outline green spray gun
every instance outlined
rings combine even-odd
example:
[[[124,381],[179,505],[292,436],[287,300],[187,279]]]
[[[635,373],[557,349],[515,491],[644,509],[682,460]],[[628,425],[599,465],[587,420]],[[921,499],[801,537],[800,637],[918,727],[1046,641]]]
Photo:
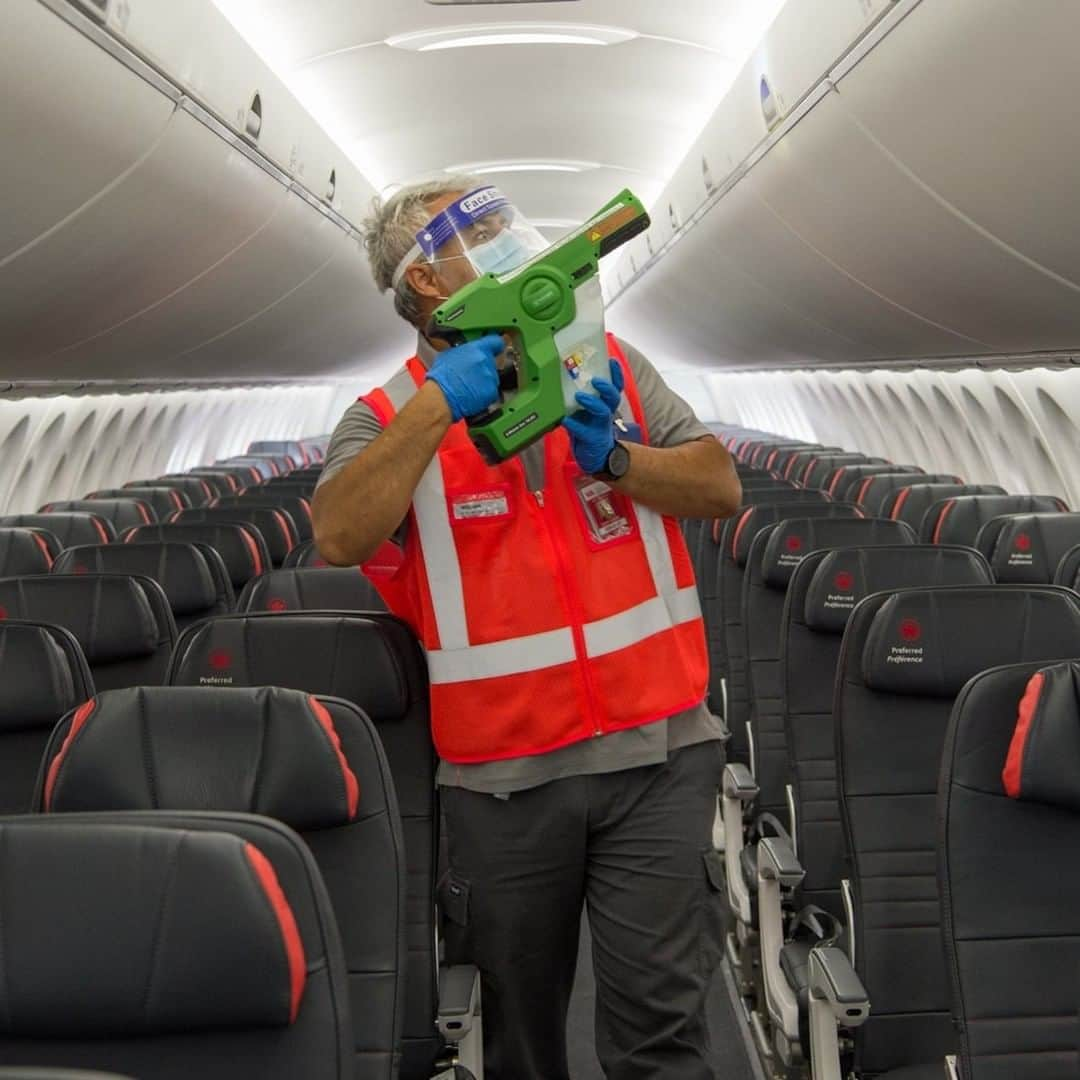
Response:
[[[555,336],[575,322],[579,312],[574,292],[597,276],[599,259],[649,227],[650,220],[641,202],[625,189],[582,227],[514,270],[501,275],[485,274],[456,292],[434,312],[426,332],[456,345],[494,333],[509,335],[514,362],[500,371],[501,400],[482,414],[466,419],[470,438],[488,464],[496,464],[516,454],[558,426],[567,414],[563,388],[565,358]]]

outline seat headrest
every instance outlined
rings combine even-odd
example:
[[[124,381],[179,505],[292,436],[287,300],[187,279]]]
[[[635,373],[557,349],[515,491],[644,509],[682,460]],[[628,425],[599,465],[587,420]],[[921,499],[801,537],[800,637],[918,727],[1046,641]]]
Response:
[[[981,526],[995,517],[1017,513],[1059,512],[1067,510],[1065,503],[1054,495],[962,495],[949,498],[928,508],[925,520],[929,530],[924,539],[936,543],[973,543]]]
[[[16,576],[49,572],[53,561],[47,539],[40,533],[30,528],[20,527],[0,527],[0,576]]]
[[[223,810],[258,814],[280,820],[300,831],[345,825],[356,817],[359,795],[357,778],[346,759],[331,714],[324,701],[302,692],[265,686],[251,689],[199,689],[188,687],[137,687],[102,693],[64,719],[49,748],[43,808],[59,812],[122,809]]]
[[[32,821],[7,820],[0,825],[0,876],[4,897],[4,947],[0,960],[5,1006],[0,1013],[0,1032],[9,1037],[42,1039],[133,1037],[237,1028],[278,1027],[290,1024],[298,1014],[306,981],[305,954],[294,913],[269,860],[256,846],[228,833],[157,827],[148,824],[108,825],[44,819]]]
[[[375,723],[402,721],[426,687],[410,687],[411,675],[402,657],[415,655],[417,647],[410,630],[392,616],[318,612],[222,616],[189,628],[176,647],[169,682],[175,685],[202,686],[255,686],[267,684],[298,687],[313,693],[336,696],[357,703]]]
[[[240,589],[253,577],[269,568],[270,560],[264,539],[257,529],[248,525],[207,523],[172,523],[144,526],[127,530],[121,538],[126,543],[141,543],[151,541],[171,541],[189,543],[207,543],[218,551],[228,571],[232,585]]]
[[[150,502],[134,496],[130,498],[113,498],[65,500],[50,503],[39,509],[39,513],[66,512],[89,512],[106,518],[119,527],[143,523],[150,523],[156,520],[156,514]]]
[[[860,548],[839,549],[829,552],[818,565],[808,586],[804,603],[803,618],[806,626],[818,632],[842,634],[854,607],[864,598],[874,593],[921,586],[935,586],[993,584],[989,569],[981,554],[969,548],[920,545],[906,547]]]
[[[999,582],[1048,582],[1053,579],[1056,569],[1065,553],[1080,542],[1080,513],[1038,513],[1011,516],[1003,521],[991,555],[991,566]]]
[[[308,568],[277,569],[252,580],[239,601],[239,610],[280,612],[307,610],[365,610],[386,611],[386,606],[374,586],[358,567]]]
[[[1080,811],[1080,661],[1068,661],[1043,668],[1032,676],[1019,703],[1017,721],[1002,773],[1002,781],[1006,792],[1011,798],[1046,803]]]
[[[971,677],[989,668],[1036,658],[1056,659],[1080,649],[1080,600],[1071,591],[1053,587],[996,586],[934,589],[907,589],[890,596],[876,613],[868,629],[862,654],[862,678],[870,689],[897,694],[953,698]]]
[[[740,567],[745,567],[752,543],[760,530],[788,518],[851,518],[864,516],[860,509],[849,503],[819,502],[800,503],[796,508],[781,502],[759,504],[745,508],[736,520],[733,531],[730,550],[723,553],[724,557],[731,559]]]
[[[762,579],[769,587],[786,590],[796,568],[811,551],[837,546],[915,543],[915,536],[912,530],[902,523],[882,519],[860,518],[817,519],[800,517],[784,520],[771,529],[762,558]]]
[[[69,512],[53,512],[41,514],[25,514],[0,517],[0,525],[23,527],[47,530],[58,538],[63,546],[78,544],[111,543],[117,536],[116,530],[112,522],[100,515],[75,511]]]
[[[215,606],[217,594],[213,577],[204,555],[192,544],[177,542],[148,542],[102,546],[80,546],[67,549],[58,558],[53,568],[55,574],[83,574],[97,572],[141,575],[155,580],[162,586],[171,609],[177,615],[197,614]]]
[[[109,663],[153,655],[163,642],[162,631],[142,583],[135,578],[108,574],[89,574],[76,576],[48,576],[0,579],[0,619],[17,618],[56,624],[72,631],[91,665]]]
[[[85,688],[82,673],[73,671],[69,657],[56,638],[65,631],[28,622],[0,621],[0,731],[7,732],[54,726],[58,719],[81,702]],[[72,653],[78,649],[77,644],[68,637]]]

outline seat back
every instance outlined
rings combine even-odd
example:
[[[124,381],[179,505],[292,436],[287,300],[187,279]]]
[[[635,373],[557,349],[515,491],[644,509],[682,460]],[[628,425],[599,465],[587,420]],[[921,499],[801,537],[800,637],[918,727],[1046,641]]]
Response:
[[[283,562],[283,569],[292,568],[326,568],[330,566],[320,554],[313,540],[298,544],[289,554]]]
[[[280,465],[281,460],[272,455],[237,455],[223,459],[219,459],[214,463],[215,467],[250,467],[263,481],[273,476],[281,475],[284,471]]]
[[[74,1065],[163,1080],[199,1077],[203,1080],[352,1080],[347,994],[339,936],[318,870],[303,841],[283,825],[251,815],[148,813],[41,815],[0,819],[0,885],[4,898],[5,949],[0,960],[6,1007],[0,1029],[0,1059],[9,1065]]]
[[[78,1069],[53,1068],[15,1067],[14,1068],[0,1067],[0,1080],[132,1080],[132,1077],[124,1077],[114,1073],[103,1073],[99,1071],[89,1071]]]
[[[987,484],[914,483],[896,490],[882,500],[881,514],[894,520],[904,521],[918,531],[921,527],[923,518],[931,506],[944,499],[967,495],[1005,495],[1005,490],[999,486]]]
[[[906,525],[881,519],[861,518],[791,518],[760,529],[749,547],[741,600],[749,702],[748,719],[755,749],[755,779],[759,789],[756,810],[787,817],[788,758],[781,702],[782,690],[780,663],[782,622],[787,589],[794,569],[811,552],[834,547],[913,544],[916,536]]]
[[[167,542],[206,544],[218,553],[226,569],[233,589],[239,593],[250,579],[266,571],[270,566],[270,559],[262,534],[252,525],[204,522],[206,523],[169,523],[139,527],[125,532],[122,538],[124,543]]]
[[[924,542],[974,546],[979,531],[985,523],[995,517],[1017,513],[1058,512],[1068,509],[1062,499],[1047,495],[987,495],[983,496],[958,496],[935,503],[925,513],[920,529],[920,538]]]
[[[185,493],[170,486],[141,486],[136,488],[105,489],[88,493],[85,498],[90,500],[105,499],[125,499],[134,497],[149,502],[155,513],[157,520],[165,520],[171,512],[192,506],[191,502]]]
[[[291,440],[263,440],[250,443],[247,448],[247,454],[267,454],[290,457],[294,469],[309,465],[311,461],[310,454],[299,441]]]
[[[939,867],[947,959],[959,1032],[961,1071],[966,1080],[1072,1080],[1078,1073],[1077,973],[1080,969],[1080,873],[1074,853],[1080,840],[1080,801],[1076,777],[1080,772],[1076,733],[1080,725],[1077,691],[1080,665],[1075,661],[1048,666],[1032,663],[999,668],[979,674],[964,687],[954,706],[944,751],[939,798]]]
[[[998,585],[906,590],[867,597],[851,615],[841,648],[834,711],[837,728],[837,763],[843,827],[854,874],[855,966],[874,1001],[872,1018],[856,1032],[856,1066],[871,1075],[907,1065],[940,1065],[945,1054],[955,1051],[956,1035],[951,1020],[935,867],[936,795],[946,729],[952,706],[963,685],[978,672],[1006,663],[1060,659],[1080,654],[1080,596],[1059,587]]]
[[[124,489],[137,491],[146,488],[171,488],[186,496],[188,506],[203,506],[214,496],[214,490],[205,478],[186,475],[170,475],[152,479],[129,481],[124,484]]]
[[[840,892],[842,879],[850,876],[846,863],[836,779],[833,703],[835,678],[843,634],[850,614],[862,599],[875,593],[916,586],[989,585],[993,582],[986,560],[971,548],[922,545],[850,548],[812,552],[796,567],[787,591],[780,635],[781,708],[796,810],[796,838],[799,855],[806,872],[800,891],[804,901],[823,907],[838,918],[845,918]]]
[[[723,522],[717,565],[716,611],[723,640],[724,660],[724,715],[731,737],[727,747],[728,759],[753,767],[753,752],[749,730],[749,692],[745,634],[742,619],[742,594],[744,574],[752,542],[760,530],[789,518],[853,518],[862,516],[861,510],[851,504],[824,502],[792,503],[763,503],[743,509],[738,515]]]
[[[864,477],[855,490],[852,500],[874,515],[888,516],[883,509],[886,498],[898,490],[910,486],[914,483],[923,484],[962,484],[962,479],[952,474],[913,474],[909,472],[887,472]]]
[[[405,876],[401,823],[387,761],[374,726],[358,707],[341,699],[266,686],[257,689],[166,687],[135,688],[101,694],[56,727],[45,754],[35,809],[50,812],[127,810],[224,811],[257,814],[283,822],[297,832],[310,847],[326,885],[341,936],[353,1010],[355,1075],[388,1080],[396,1076],[403,1007],[405,970],[404,933]]]
[[[240,596],[237,606],[238,612],[276,612],[314,610],[336,610],[385,612],[387,608],[371,581],[356,567],[335,567],[324,569],[308,569],[292,568],[273,571],[251,580]]]
[[[1009,583],[1049,583],[1054,580],[1057,568],[1068,551],[1080,543],[1080,513],[1058,513],[1016,514],[990,519],[980,531],[975,545],[988,559],[997,581]]]
[[[898,465],[890,463],[870,464],[855,463],[842,465],[833,470],[828,479],[827,490],[832,497],[839,500],[853,499],[855,493],[862,480],[869,476],[886,473],[900,473],[921,474],[925,471],[915,465]]]
[[[31,528],[19,527],[0,527],[0,576],[16,576],[48,573],[54,559],[48,540],[39,532]]]
[[[886,464],[885,459],[866,456],[860,453],[843,452],[845,453],[822,454],[811,457],[800,476],[795,477],[804,487],[816,489],[823,488],[834,470],[842,465],[862,463],[871,464]]]
[[[183,474],[167,474],[167,479],[173,476],[184,477],[193,477],[206,483],[215,495],[223,495],[236,493],[252,483],[256,483],[261,479],[257,472],[246,467],[220,467],[215,469],[211,468],[194,468]]]
[[[693,562],[706,630],[709,659],[709,701],[714,714],[723,715],[725,708],[727,661],[727,651],[721,604],[721,563],[720,554],[723,535],[729,519],[716,519],[704,523],[697,533],[696,540],[688,539],[688,545]],[[828,501],[827,496],[820,491],[807,491],[791,488],[777,488],[759,491],[743,491],[742,502],[743,508],[764,503],[789,505],[823,504]]]
[[[235,507],[273,509],[279,508],[287,512],[295,527],[296,543],[310,541],[314,538],[310,503],[308,497],[290,492],[279,493],[277,489],[261,486],[249,489],[240,495],[219,497],[213,501],[212,506],[219,508]]]
[[[113,523],[96,513],[82,512],[51,512],[47,513],[10,515],[0,517],[0,526],[30,528],[50,535],[44,537],[49,544],[53,557],[65,547],[81,544],[109,543],[116,539],[117,533]],[[59,544],[59,549],[53,550],[49,537],[55,537]]]
[[[422,1076],[442,1048],[434,1026],[437,999],[434,913],[438,815],[434,751],[430,731],[426,661],[414,636],[405,624],[389,614],[322,612],[317,613],[247,614],[221,617],[188,629],[177,644],[169,676],[171,685],[213,685],[255,686],[267,683],[346,699],[358,705],[374,721],[387,755],[401,812],[408,869],[408,979],[403,1048],[402,1076]]]
[[[26,813],[31,810],[34,787],[43,751],[53,728],[66,713],[92,696],[94,692],[93,680],[83,652],[72,634],[60,627],[45,623],[10,619],[0,622],[0,814]]]
[[[177,631],[164,593],[158,583],[146,577],[114,574],[88,573],[84,575],[50,575],[0,579],[0,617],[49,623],[68,629],[80,645],[88,663],[97,690],[163,683]]]
[[[810,446],[804,449],[791,451],[782,451],[778,456],[777,461],[774,466],[783,478],[799,482],[808,463],[815,457],[844,453],[843,448],[833,446],[829,447],[816,447]]]
[[[182,628],[198,620],[234,610],[235,598],[222,560],[212,548],[196,544],[166,541],[89,546],[69,548],[62,553],[52,568],[54,574],[85,574],[89,572],[136,575],[156,580],[164,592],[177,627]]]
[[[287,511],[280,508],[240,506],[193,508],[176,512],[169,518],[169,523],[201,523],[246,524],[257,529],[265,540],[271,563],[275,567],[280,567],[284,559],[298,541],[295,523]]]
[[[150,503],[142,498],[123,498],[102,499],[92,498],[51,502],[40,508],[39,514],[51,514],[55,512],[89,512],[110,521],[117,533],[141,524],[153,523],[157,520],[157,516]]]

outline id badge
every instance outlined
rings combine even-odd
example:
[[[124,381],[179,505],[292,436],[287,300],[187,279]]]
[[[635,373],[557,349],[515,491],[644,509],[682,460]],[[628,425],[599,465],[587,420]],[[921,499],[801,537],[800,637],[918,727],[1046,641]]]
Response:
[[[573,480],[591,538],[596,544],[603,544],[632,535],[634,528],[627,511],[627,502],[625,498],[612,490],[605,482],[586,475],[579,475]]]

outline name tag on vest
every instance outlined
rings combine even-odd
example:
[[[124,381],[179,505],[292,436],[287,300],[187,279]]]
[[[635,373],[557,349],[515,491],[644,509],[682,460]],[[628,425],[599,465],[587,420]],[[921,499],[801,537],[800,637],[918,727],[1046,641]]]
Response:
[[[492,490],[454,496],[451,500],[451,511],[454,520],[486,519],[507,516],[509,512],[509,500],[506,491]]]

